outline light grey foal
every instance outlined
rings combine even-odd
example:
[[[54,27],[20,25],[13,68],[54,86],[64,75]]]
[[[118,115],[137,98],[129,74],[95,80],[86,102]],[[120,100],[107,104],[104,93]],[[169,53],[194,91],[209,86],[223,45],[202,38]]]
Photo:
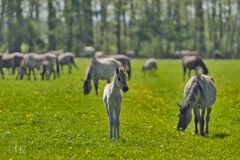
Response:
[[[123,67],[116,67],[116,71],[114,75],[114,77],[112,83],[106,85],[104,89],[103,100],[104,101],[108,116],[110,124],[110,130],[109,135],[110,139],[114,138],[115,140],[116,138],[118,139],[120,138],[119,125],[120,127],[119,115],[120,115],[122,99],[122,95],[121,90],[124,92],[126,92],[128,91],[128,87],[126,82],[126,78],[125,71]]]

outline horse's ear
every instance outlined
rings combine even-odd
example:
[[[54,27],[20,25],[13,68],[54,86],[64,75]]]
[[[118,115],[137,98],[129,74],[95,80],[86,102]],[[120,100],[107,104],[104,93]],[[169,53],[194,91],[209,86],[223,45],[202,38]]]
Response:
[[[175,103],[177,104],[180,109],[181,107],[182,106],[178,103]]]

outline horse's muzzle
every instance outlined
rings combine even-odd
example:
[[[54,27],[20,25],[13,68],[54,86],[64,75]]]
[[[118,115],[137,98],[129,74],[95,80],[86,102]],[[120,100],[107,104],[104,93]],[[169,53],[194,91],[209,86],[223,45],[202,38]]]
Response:
[[[123,90],[123,92],[126,92],[130,89],[128,87],[124,87]]]

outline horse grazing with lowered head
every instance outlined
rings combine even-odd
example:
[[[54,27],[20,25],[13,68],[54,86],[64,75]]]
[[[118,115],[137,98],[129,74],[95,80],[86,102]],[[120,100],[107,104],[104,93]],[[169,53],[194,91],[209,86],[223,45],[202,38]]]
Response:
[[[202,136],[207,134],[209,133],[208,126],[209,126],[210,114],[212,110],[212,106],[213,104],[216,100],[216,89],[214,85],[214,82],[212,78],[206,75],[200,74],[196,74],[198,75],[191,77],[185,86],[184,93],[184,101],[182,105],[178,104],[180,108],[179,115],[178,113],[179,119],[177,129],[180,130],[184,131],[187,127],[191,120],[192,116],[192,110],[194,111],[195,119],[194,117],[195,125],[195,133],[198,133],[198,121],[200,124],[200,132]],[[204,133],[204,129],[205,119],[206,121],[206,128]],[[207,111],[206,118],[205,117],[205,111]],[[201,108],[201,115],[199,109],[199,108]]]
[[[116,67],[116,70],[113,79],[112,83],[106,85],[104,89],[103,99],[106,109],[108,116],[110,127],[109,135],[110,139],[114,138],[115,140],[116,138],[119,139],[120,137],[120,132],[119,130],[120,126],[120,122],[119,118],[121,109],[122,98],[122,94],[121,91],[126,92],[128,91],[128,86],[126,82],[126,80],[125,69],[122,67]]]
[[[16,52],[17,53],[6,54],[0,55],[0,74],[1,74],[3,79],[4,79],[4,75],[3,68],[12,69],[12,73],[13,75],[15,74],[15,70],[20,67],[21,63],[24,58],[24,55],[20,53]]]
[[[54,69],[54,64],[50,63],[50,61],[46,60],[45,60],[41,63],[40,70],[42,80],[46,79],[44,80],[49,80],[51,76],[51,74],[54,72],[52,72]],[[54,76],[54,80],[56,78],[55,74]]]
[[[122,64],[126,70],[128,77],[128,81],[131,77],[131,62],[129,57],[125,55],[121,54],[111,55],[103,55],[105,54],[98,56],[95,57],[100,58],[112,58],[122,63]]]
[[[152,58],[148,59],[142,67],[142,72],[146,73],[144,72],[148,71],[156,71],[157,70],[157,66],[156,59],[155,58]]]
[[[93,58],[87,69],[86,76],[85,80],[83,80],[84,96],[85,95],[89,94],[92,88],[91,84],[91,80],[95,81],[94,82],[95,92],[97,96],[98,94],[98,83],[99,79],[102,80],[107,80],[108,83],[110,83],[110,81],[114,75],[116,67],[122,66],[122,64],[116,60],[112,58]]]
[[[77,70],[78,68],[78,67],[75,62],[74,59],[74,54],[69,52],[62,54],[58,56],[58,62],[61,68],[62,75],[63,73],[63,69],[64,65],[67,65],[69,69],[69,72],[67,73],[71,74],[72,68],[72,64]]]
[[[193,68],[196,72],[197,67],[201,67],[203,71],[204,72],[202,73],[207,75],[208,74],[208,70],[202,59],[198,56],[194,55],[187,55],[182,57],[183,74],[183,80],[185,80],[185,74],[188,68],[189,70],[189,79],[191,75],[191,70],[193,70]]]
[[[26,71],[28,70],[28,78],[30,81],[31,73],[32,71],[34,78],[34,80],[38,79],[36,78],[35,69],[40,70],[42,65],[44,61],[48,61],[49,62],[51,66],[53,66],[56,64],[58,65],[57,56],[51,53],[42,54],[38,54],[33,53],[26,55],[21,65],[20,72],[20,79],[23,79],[24,76]],[[54,80],[56,77],[56,72],[54,68],[54,67],[51,67],[50,74],[54,73]],[[58,68],[58,66],[56,67]]]

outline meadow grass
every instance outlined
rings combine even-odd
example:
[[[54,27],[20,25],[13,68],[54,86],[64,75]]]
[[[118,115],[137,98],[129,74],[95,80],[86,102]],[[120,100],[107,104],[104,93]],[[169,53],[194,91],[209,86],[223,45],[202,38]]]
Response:
[[[183,90],[185,83],[182,77],[182,68],[180,60],[158,60],[158,70],[156,74],[149,76],[141,74],[141,66],[145,60],[132,60],[132,69],[133,67],[132,79],[128,81],[129,91],[123,95],[124,97],[120,119],[121,140],[109,140],[108,135],[109,126],[107,116],[104,105],[102,101],[102,95],[103,87],[107,83],[101,80],[99,88],[100,95],[96,97],[93,91],[87,96],[83,95],[82,83],[81,79],[85,77],[85,71],[90,59],[78,59],[77,62],[80,70],[73,70],[73,75],[68,75],[65,69],[65,73],[55,80],[45,81],[41,81],[39,76],[37,81],[29,81],[26,79],[20,81],[9,75],[5,79],[0,81],[0,159],[239,159],[240,137],[240,64],[239,60],[205,60],[210,72],[209,74],[214,78],[217,89],[217,100],[213,107],[210,122],[210,133],[208,137],[203,137],[194,134],[194,124],[193,119],[185,132],[176,131],[178,107],[175,103],[183,101]]]

